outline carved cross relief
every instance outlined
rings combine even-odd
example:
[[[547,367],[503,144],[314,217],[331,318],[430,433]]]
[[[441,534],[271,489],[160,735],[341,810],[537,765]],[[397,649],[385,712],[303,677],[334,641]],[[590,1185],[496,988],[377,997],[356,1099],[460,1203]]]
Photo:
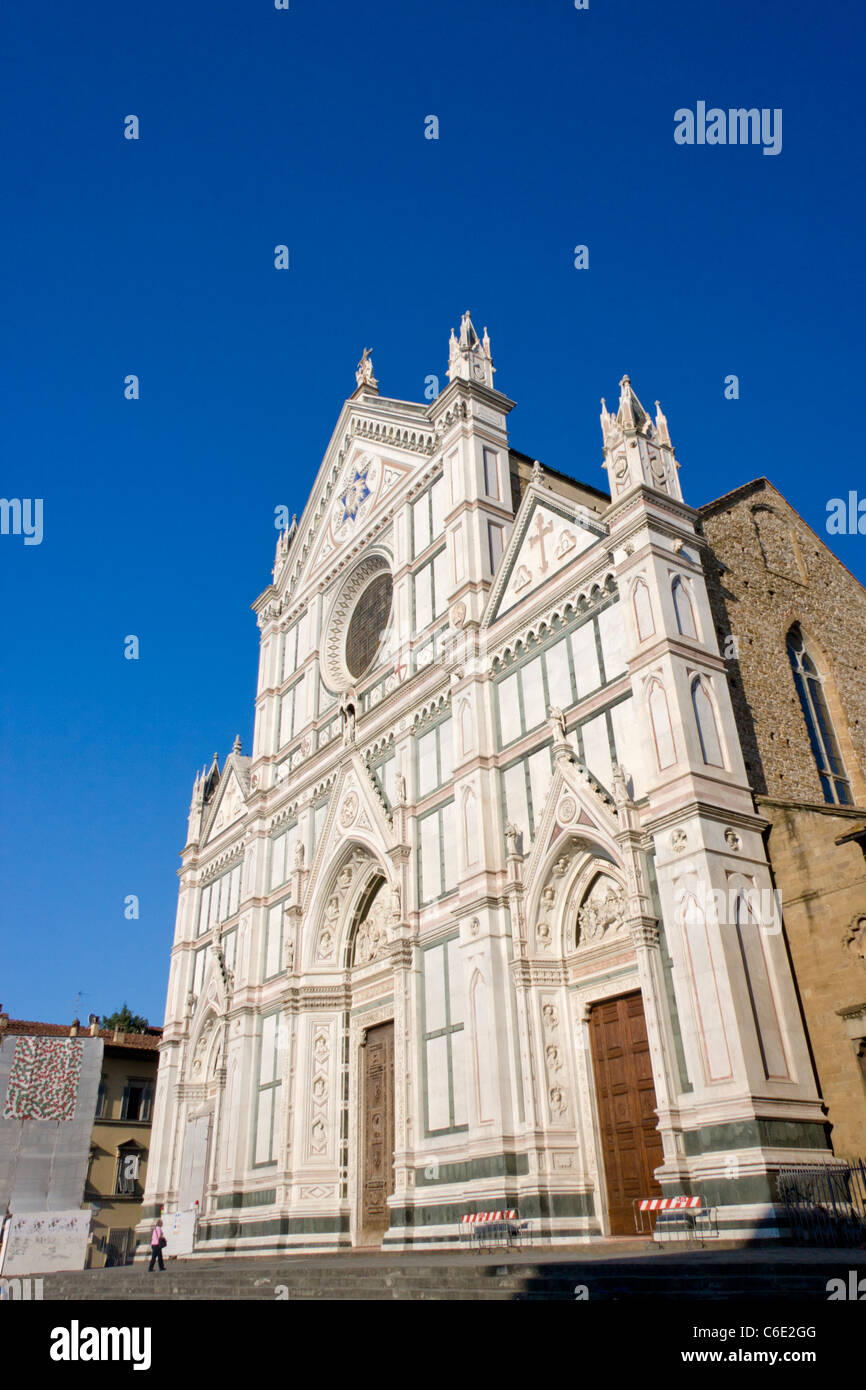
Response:
[[[540,510],[536,514],[535,533],[530,536],[530,543],[532,547],[538,546],[539,552],[539,570],[542,574],[547,571],[548,565],[545,547],[545,538],[553,529],[553,522],[549,519],[545,524]]]

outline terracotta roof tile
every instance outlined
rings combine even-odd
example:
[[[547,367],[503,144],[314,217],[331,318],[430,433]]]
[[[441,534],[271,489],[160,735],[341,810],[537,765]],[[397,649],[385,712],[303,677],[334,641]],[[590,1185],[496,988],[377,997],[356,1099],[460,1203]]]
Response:
[[[124,1034],[116,1041],[113,1031],[104,1029],[100,1030],[97,1036],[108,1046],[120,1047],[135,1051],[157,1051],[162,1034],[162,1029],[149,1027],[146,1033],[138,1034]],[[39,1036],[70,1037],[70,1024],[65,1025],[9,1018],[5,1027],[0,1027],[0,1036]],[[88,1025],[81,1025],[77,1036],[84,1039],[91,1036]]]

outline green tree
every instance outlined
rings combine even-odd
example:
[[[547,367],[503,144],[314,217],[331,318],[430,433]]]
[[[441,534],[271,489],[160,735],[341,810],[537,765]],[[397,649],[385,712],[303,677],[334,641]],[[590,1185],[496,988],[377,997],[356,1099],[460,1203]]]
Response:
[[[148,1027],[148,1020],[131,1012],[125,1000],[122,1008],[112,1014],[103,1016],[100,1021],[101,1029],[112,1030],[117,1030],[124,1033],[144,1033]]]

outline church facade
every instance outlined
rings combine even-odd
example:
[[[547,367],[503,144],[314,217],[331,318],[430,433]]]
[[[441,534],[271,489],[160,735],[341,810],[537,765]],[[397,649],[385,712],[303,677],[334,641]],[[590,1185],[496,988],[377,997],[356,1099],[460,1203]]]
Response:
[[[235,749],[197,777],[184,847],[144,1216],[199,1205],[200,1251],[456,1245],[463,1214],[514,1207],[540,1243],[633,1232],[635,1198],[692,1194],[718,1209],[721,1234],[746,1237],[776,1231],[775,1175],[780,1165],[827,1158],[827,1133],[765,846],[766,818],[756,809],[704,569],[708,541],[683,493],[667,422],[659,407],[651,419],[624,377],[616,412],[601,412],[607,493],[540,466],[508,445],[509,398],[495,387],[490,344],[466,315],[449,345],[449,385],[425,405],[383,398],[366,351],[301,518],[279,537],[273,581],[255,603],[262,640],[252,756]]]

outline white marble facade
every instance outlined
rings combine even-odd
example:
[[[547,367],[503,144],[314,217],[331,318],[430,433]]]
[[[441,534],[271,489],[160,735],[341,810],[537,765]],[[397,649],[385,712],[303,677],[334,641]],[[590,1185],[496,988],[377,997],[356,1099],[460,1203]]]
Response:
[[[594,1006],[640,990],[662,1143],[655,1177],[665,1194],[702,1193],[730,1233],[773,1230],[773,1167],[824,1150],[822,1118],[779,924],[752,910],[771,896],[761,825],[747,781],[701,569],[701,546],[660,407],[651,420],[624,377],[617,414],[602,411],[604,462],[611,497],[510,453],[506,420],[514,404],[494,386],[490,345],[466,316],[450,344],[449,383],[430,404],[381,397],[366,352],[300,520],[279,537],[273,581],[256,602],[262,644],[252,757],[235,750],[196,779],[181,878],[144,1214],[200,1202],[200,1249],[332,1248],[360,1243],[363,1128],[360,1062],[366,1029],[395,1022],[393,1191],[383,1243],[392,1249],[456,1242],[461,1212],[516,1206],[541,1241],[566,1241],[611,1230],[604,1135],[589,1026]],[[376,629],[358,638],[358,604]]]

